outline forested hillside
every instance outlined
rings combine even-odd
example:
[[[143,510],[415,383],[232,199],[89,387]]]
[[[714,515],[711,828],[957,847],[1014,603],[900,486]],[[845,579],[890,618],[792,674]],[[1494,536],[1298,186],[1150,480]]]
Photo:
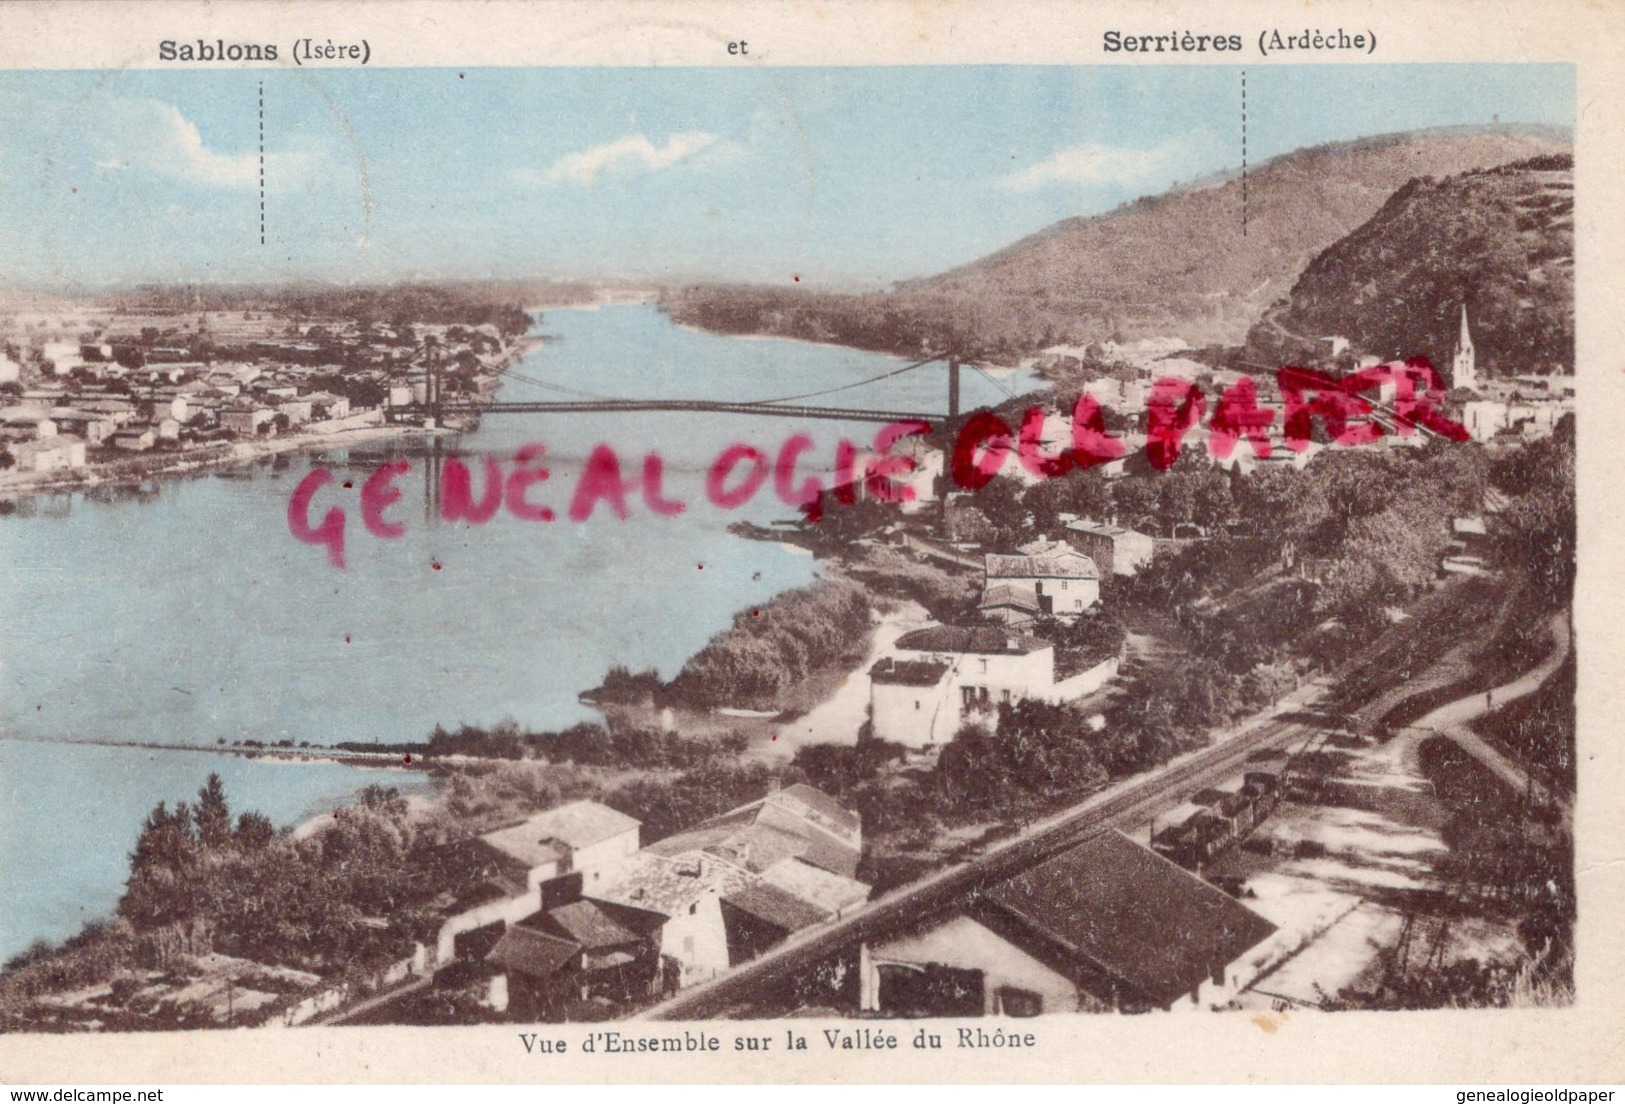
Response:
[[[1387,358],[1425,354],[1446,371],[1464,302],[1468,310],[1480,376],[1573,371],[1574,356],[1573,233],[1573,158],[1554,155],[1438,180],[1418,178],[1399,190],[1372,219],[1311,261],[1285,302],[1271,311],[1249,337],[1256,355],[1272,362],[1288,360],[1304,338],[1333,334],[1346,335],[1359,350]]]
[[[1446,176],[1569,151],[1569,135],[1549,128],[1454,128],[1383,136],[1296,151],[1250,169],[1246,183],[1245,227],[1240,175],[1147,197],[1098,216],[1065,220],[961,268],[867,295],[839,295],[772,288],[695,287],[668,296],[666,304],[678,321],[728,333],[770,333],[909,354],[957,341],[967,351],[1006,357],[1058,342],[1177,334],[1194,344],[1239,343],[1268,307],[1283,297],[1314,257],[1373,217],[1413,177]]]

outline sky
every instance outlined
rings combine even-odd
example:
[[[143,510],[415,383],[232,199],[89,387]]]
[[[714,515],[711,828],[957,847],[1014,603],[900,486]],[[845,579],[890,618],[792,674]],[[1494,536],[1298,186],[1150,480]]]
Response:
[[[1241,165],[1241,97],[1238,67],[965,67],[749,68],[6,71],[0,78],[0,249],[7,282],[56,288],[154,281],[373,280],[455,277],[791,281],[814,287],[879,286],[969,262],[1063,218],[1097,214],[1140,196]],[[1574,124],[1574,70],[1564,65],[1251,66],[1247,78],[1249,164],[1308,145],[1431,126],[1492,123]],[[266,244],[260,245],[260,99],[263,85]]]

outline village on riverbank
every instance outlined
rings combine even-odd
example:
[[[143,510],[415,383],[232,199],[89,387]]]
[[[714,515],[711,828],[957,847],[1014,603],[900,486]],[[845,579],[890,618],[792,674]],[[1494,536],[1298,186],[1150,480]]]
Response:
[[[129,293],[93,301],[20,296],[0,306],[0,497],[55,492],[241,463],[292,449],[329,448],[457,428],[469,420],[467,414],[437,425],[436,405],[445,402],[479,403],[494,389],[502,371],[532,348],[529,317],[520,304],[488,289],[426,288],[387,297],[376,291]]]

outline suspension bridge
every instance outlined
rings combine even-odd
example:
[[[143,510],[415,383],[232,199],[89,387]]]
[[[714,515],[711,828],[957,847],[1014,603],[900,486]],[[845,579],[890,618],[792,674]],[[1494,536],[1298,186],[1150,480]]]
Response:
[[[482,402],[444,396],[443,363],[437,343],[424,344],[425,411],[439,425],[446,416],[468,415],[687,412],[882,423],[920,420],[934,425],[955,419],[960,415],[961,367],[967,367],[981,374],[1007,394],[1014,395],[979,365],[966,363],[953,353],[937,353],[864,379],[807,392],[753,400],[712,400],[669,398],[627,398],[604,395],[547,381],[521,372],[511,365],[499,374],[504,379],[560,395],[557,399],[506,399]],[[947,366],[947,412],[836,406],[805,401],[861,388],[939,363]]]

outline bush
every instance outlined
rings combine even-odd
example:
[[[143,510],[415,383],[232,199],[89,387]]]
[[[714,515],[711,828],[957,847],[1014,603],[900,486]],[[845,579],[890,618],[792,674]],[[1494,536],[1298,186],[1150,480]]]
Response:
[[[736,614],[732,627],[714,637],[686,663],[668,689],[675,699],[703,708],[722,706],[762,709],[781,708],[784,693],[825,667],[858,662],[867,652],[870,633],[870,609],[866,592],[856,583],[847,580],[828,580],[807,588],[787,592],[766,605]]]

